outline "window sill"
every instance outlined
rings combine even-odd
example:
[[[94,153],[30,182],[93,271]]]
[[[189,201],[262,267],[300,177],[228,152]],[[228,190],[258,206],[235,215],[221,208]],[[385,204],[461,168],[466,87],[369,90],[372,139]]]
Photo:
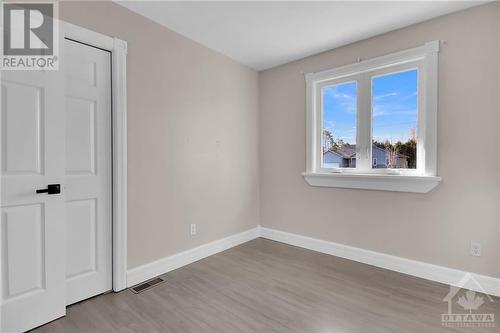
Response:
[[[441,177],[435,176],[418,176],[398,175],[376,174],[355,174],[323,173],[302,173],[307,183],[312,186],[346,188],[391,191],[421,193],[427,193],[439,184]]]

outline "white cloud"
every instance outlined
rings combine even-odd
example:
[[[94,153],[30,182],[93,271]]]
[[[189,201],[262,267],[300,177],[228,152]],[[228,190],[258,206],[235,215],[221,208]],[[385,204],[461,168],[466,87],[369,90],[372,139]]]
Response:
[[[395,92],[390,92],[392,93],[389,93],[381,95],[375,96],[375,99],[382,99],[387,97],[398,96],[399,94]]]

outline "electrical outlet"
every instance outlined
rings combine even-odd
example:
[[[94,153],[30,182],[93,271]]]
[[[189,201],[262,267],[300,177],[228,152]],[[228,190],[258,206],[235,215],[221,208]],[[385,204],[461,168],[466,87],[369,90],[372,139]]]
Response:
[[[477,256],[477,257],[481,256],[482,249],[481,248],[481,243],[475,242],[471,242],[471,246],[470,251],[472,256]]]
[[[196,235],[196,224],[190,224],[190,235],[192,236]]]

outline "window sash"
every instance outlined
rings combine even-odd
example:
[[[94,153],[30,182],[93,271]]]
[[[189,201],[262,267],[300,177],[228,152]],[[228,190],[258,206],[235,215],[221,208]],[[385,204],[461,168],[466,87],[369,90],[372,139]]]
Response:
[[[422,154],[425,150],[423,146],[423,133],[425,130],[425,120],[423,106],[424,89],[423,84],[424,83],[423,76],[423,60],[420,60],[401,65],[390,67],[380,70],[376,70],[370,73],[370,82],[371,86],[370,99],[370,112],[371,114],[370,121],[373,122],[373,108],[371,104],[373,100],[373,82],[376,78],[393,74],[404,72],[411,70],[417,70],[418,75],[417,80],[417,129],[416,133],[417,147],[417,154],[416,158],[417,162],[416,169],[393,169],[389,168],[372,170],[373,173],[385,173],[411,175],[424,175],[424,167],[423,163],[424,155]],[[370,127],[370,135],[373,139],[373,125],[371,122]],[[370,156],[373,156],[372,147],[370,144]]]
[[[320,169],[326,172],[332,172],[336,170],[355,170],[358,168],[340,168],[323,168],[323,154],[322,150],[323,130],[324,117],[323,106],[323,90],[326,88],[345,84],[354,83],[356,84],[356,157],[357,159],[358,147],[358,135],[359,137],[358,128],[359,118],[358,114],[360,105],[359,104],[359,83],[358,81],[360,77],[356,76],[351,76],[349,77],[325,81],[318,85],[317,92],[317,105],[319,105],[319,114],[317,118],[318,120],[317,126],[320,129],[317,134],[318,136],[317,140],[321,143],[319,146],[319,151],[317,155],[319,158],[318,164]]]
[[[423,70],[423,59],[418,59],[401,64],[389,65],[382,68],[372,68],[353,75],[344,75],[338,78],[334,77],[315,83],[315,100],[316,127],[317,143],[315,149],[317,172],[324,173],[346,173],[379,174],[420,175],[424,174],[424,150],[422,136],[425,126],[422,106],[424,105],[423,96],[424,89]],[[372,167],[372,140],[373,136],[372,117],[373,112],[372,108],[373,94],[373,79],[379,77],[406,71],[416,69],[418,72],[417,95],[417,131],[416,135],[417,143],[417,165],[416,169],[393,169],[389,168],[381,169],[376,169]],[[323,88],[347,83],[356,82],[357,86],[356,135],[356,168],[323,168],[322,140],[323,130]]]

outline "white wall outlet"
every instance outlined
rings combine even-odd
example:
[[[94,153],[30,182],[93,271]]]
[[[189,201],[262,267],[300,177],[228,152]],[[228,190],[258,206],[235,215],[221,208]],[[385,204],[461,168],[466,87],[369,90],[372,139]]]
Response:
[[[482,251],[481,247],[481,243],[475,242],[471,242],[471,244],[470,251],[472,256],[481,256]]]
[[[196,235],[196,224],[190,224],[190,235],[192,236]]]

